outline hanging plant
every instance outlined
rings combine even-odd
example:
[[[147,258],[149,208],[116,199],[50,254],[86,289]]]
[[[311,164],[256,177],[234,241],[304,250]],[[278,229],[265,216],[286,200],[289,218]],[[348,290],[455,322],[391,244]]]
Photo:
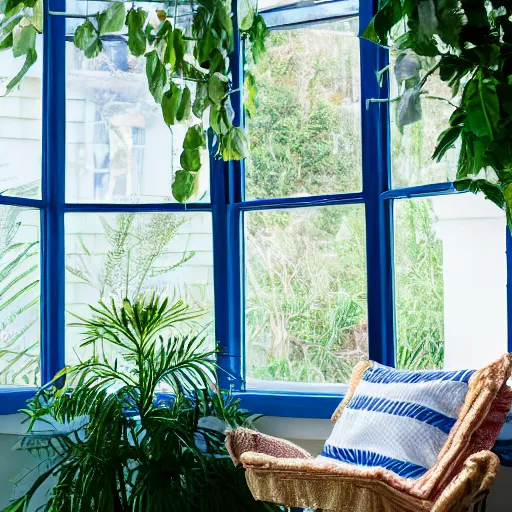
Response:
[[[512,4],[503,1],[465,0],[387,0],[382,2],[376,15],[363,33],[363,37],[386,47],[390,42],[398,49],[399,54],[395,68],[398,82],[402,87],[397,120],[399,126],[417,121],[421,116],[419,97],[429,76],[435,73],[451,87],[454,96],[460,97],[460,102],[450,118],[449,125],[440,135],[432,158],[439,162],[450,148],[459,145],[460,151],[455,186],[460,191],[482,192],[487,198],[506,211],[508,226],[512,228]],[[425,71],[419,61],[430,63]]]
[[[24,57],[25,59],[20,71],[10,80],[6,86],[6,95],[19,84],[30,68],[37,61],[36,40],[37,34],[42,34],[43,26],[43,5],[42,0],[0,0],[0,51],[11,50],[14,58]]]
[[[191,13],[192,21],[189,27],[180,27],[178,3],[166,9],[157,11],[159,23],[155,26],[148,22],[149,12],[135,4],[127,11],[123,2],[114,2],[105,10],[89,17],[75,29],[74,44],[88,58],[96,58],[103,50],[102,37],[121,32],[126,35],[128,51],[135,57],[145,56],[148,87],[156,103],[161,106],[164,121],[169,127],[183,122],[194,123],[186,134],[180,159],[180,169],[176,172],[172,190],[173,197],[180,202],[186,202],[197,192],[199,172],[201,168],[201,150],[206,148],[206,129],[211,128],[215,134],[216,156],[226,161],[244,159],[248,153],[248,140],[244,129],[233,124],[234,114],[230,98],[233,91],[230,75],[230,56],[235,44],[230,2],[223,0],[199,0]],[[37,59],[36,34],[42,32],[42,0],[0,0],[0,51],[11,49],[14,57],[27,56],[22,69],[7,85],[7,94],[17,85]],[[257,12],[257,6],[245,0],[239,18],[240,32],[255,60],[265,49],[265,42],[268,32],[263,19]],[[257,85],[251,76],[247,99],[249,112],[255,112]]]

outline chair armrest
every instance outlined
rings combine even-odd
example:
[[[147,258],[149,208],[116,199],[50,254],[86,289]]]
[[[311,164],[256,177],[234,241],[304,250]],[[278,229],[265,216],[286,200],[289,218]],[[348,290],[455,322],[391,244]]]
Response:
[[[485,450],[476,453],[468,457],[461,470],[442,492],[433,505],[432,512],[457,512],[466,510],[483,498],[488,494],[500,466],[499,458],[494,453]]]
[[[230,432],[226,438],[226,447],[234,464],[239,465],[242,454],[249,452],[253,452],[278,458],[289,458],[312,459],[311,454],[298,446],[286,440],[267,435],[254,430],[240,427]]]

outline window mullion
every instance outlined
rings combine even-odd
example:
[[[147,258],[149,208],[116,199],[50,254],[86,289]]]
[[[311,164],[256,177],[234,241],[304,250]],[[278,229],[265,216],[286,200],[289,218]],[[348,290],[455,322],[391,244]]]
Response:
[[[438,195],[454,194],[461,193],[456,190],[452,182],[446,182],[444,183],[438,183],[400,188],[392,189],[382,192],[381,199],[403,199],[427,197]]]
[[[347,193],[343,194],[323,195],[314,196],[298,197],[259,199],[241,202],[234,205],[241,210],[250,211],[298,208],[314,206],[346,205],[351,204],[359,204],[364,202],[364,197],[362,193]]]
[[[382,200],[381,195],[390,190],[391,178],[389,120],[389,104],[385,102],[372,103],[367,100],[374,98],[385,99],[389,97],[389,84],[386,79],[380,86],[375,73],[389,64],[388,51],[361,37],[360,43],[361,59],[361,89],[363,164],[363,185],[366,207],[368,310],[369,353],[370,358],[387,365],[393,365],[395,358],[393,288],[393,237],[392,200]],[[376,8],[376,2],[366,0],[360,4],[360,26],[362,30],[369,23]]]
[[[210,136],[212,199],[213,241],[214,247],[215,326],[217,347],[220,351],[217,358],[221,371],[219,375],[220,385],[226,389],[233,388],[237,390],[241,389],[243,380],[242,371],[243,316],[242,311],[243,240],[240,213],[230,211],[230,205],[240,202],[243,196],[244,162],[240,161],[225,162],[221,159],[216,159],[214,155],[216,149]],[[230,97],[234,113],[234,125],[244,126],[243,97],[242,91],[243,83],[243,54],[237,16],[237,0],[233,0],[232,7],[234,13],[233,24],[234,49],[230,56],[230,62],[233,92]]]
[[[43,97],[43,165],[42,181],[43,199],[47,204],[43,212],[42,237],[42,261],[41,284],[42,331],[41,362],[42,384],[47,383],[65,365],[64,350],[64,333],[65,325],[64,300],[65,282],[64,229],[65,173],[65,31],[66,18],[48,15],[48,10],[65,11],[65,0],[51,0],[50,5],[45,5],[44,20]]]

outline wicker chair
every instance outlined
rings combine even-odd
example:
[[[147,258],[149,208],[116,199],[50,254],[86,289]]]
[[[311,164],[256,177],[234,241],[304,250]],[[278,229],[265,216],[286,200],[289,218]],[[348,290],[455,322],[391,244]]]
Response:
[[[234,463],[245,468],[247,482],[255,499],[293,507],[307,508],[332,512],[479,512],[485,510],[485,502],[500,465],[499,458],[490,451],[508,412],[512,398],[512,391],[505,383],[511,371],[510,358],[507,354],[501,361],[480,371],[472,383],[462,413],[434,467],[418,481],[399,477],[381,468],[372,468],[317,459],[293,443],[244,428],[239,428],[227,434],[226,445]],[[333,415],[332,421],[336,422],[353,390],[349,392]]]

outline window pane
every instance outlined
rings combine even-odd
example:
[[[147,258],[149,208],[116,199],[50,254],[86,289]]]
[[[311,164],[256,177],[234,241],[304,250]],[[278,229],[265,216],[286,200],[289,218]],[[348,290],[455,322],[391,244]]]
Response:
[[[176,172],[180,167],[179,161],[184,137],[189,126],[198,122],[189,120],[187,124],[173,126],[171,131],[164,123],[160,106],[156,104],[149,91],[145,70],[145,58],[136,58],[131,55],[122,36],[113,36],[103,42],[104,51],[95,59],[88,59],[71,43],[66,44],[67,74],[66,132],[67,138],[66,152],[67,162],[66,180],[67,198],[68,202],[150,202],[173,201],[171,186]],[[209,201],[209,155],[204,149],[198,191],[191,201]]]
[[[319,383],[347,383],[355,363],[366,357],[368,352],[366,321],[366,275],[364,207],[357,206],[334,206],[245,213],[246,245],[246,368],[249,387],[259,387],[258,380],[271,380]]]
[[[361,191],[360,80],[358,25],[357,17],[349,20],[321,24],[295,30],[273,31],[268,42],[268,51],[254,70],[259,88],[259,108],[249,122],[251,153],[246,170],[246,195],[250,198],[301,196]]]
[[[9,82],[19,71],[25,60],[25,56],[14,59],[11,51],[0,52],[0,194],[19,197],[40,198],[41,192],[42,119],[42,36],[38,36],[36,43],[36,50],[40,57],[21,82],[5,96],[6,87]]]
[[[38,210],[2,205],[0,209],[0,385],[38,385],[40,381],[40,312],[39,303],[40,287],[39,283],[40,275],[39,264],[40,214]]]
[[[504,213],[480,196],[464,195],[438,196],[428,199],[403,200],[395,202],[395,261],[397,348],[397,366],[409,369],[426,368],[441,368],[454,369],[479,367],[503,354],[507,350],[506,275],[505,234],[506,228]]]
[[[451,181],[455,179],[457,167],[458,149],[454,148],[448,151],[441,161],[437,162],[432,159],[438,137],[449,125],[449,119],[454,110],[453,103],[458,101],[452,98],[452,92],[446,83],[441,80],[437,72],[428,79],[423,89],[424,93],[420,97],[422,119],[416,123],[406,125],[401,132],[397,125],[397,114],[400,102],[392,102],[390,110],[391,122],[391,158],[393,187],[398,188],[440,182]],[[395,73],[391,72],[391,98],[396,98],[400,94],[395,78]],[[396,65],[396,50],[391,50],[391,70]]]
[[[205,334],[212,340],[213,328],[213,270],[211,217],[209,213],[194,212],[185,214],[167,213],[111,213],[98,215],[94,213],[75,213],[66,215],[66,305],[68,313],[86,316],[90,314],[89,305],[95,305],[102,298],[109,301],[113,298],[117,300],[127,297],[133,300],[140,294],[154,291],[174,301],[181,298],[190,305],[191,309],[203,309],[206,313],[195,322],[193,328],[206,328]],[[83,356],[86,352],[79,348],[81,337],[79,329],[68,326],[66,336],[66,363],[76,364],[78,355]],[[69,322],[73,322],[73,317],[68,315]]]

